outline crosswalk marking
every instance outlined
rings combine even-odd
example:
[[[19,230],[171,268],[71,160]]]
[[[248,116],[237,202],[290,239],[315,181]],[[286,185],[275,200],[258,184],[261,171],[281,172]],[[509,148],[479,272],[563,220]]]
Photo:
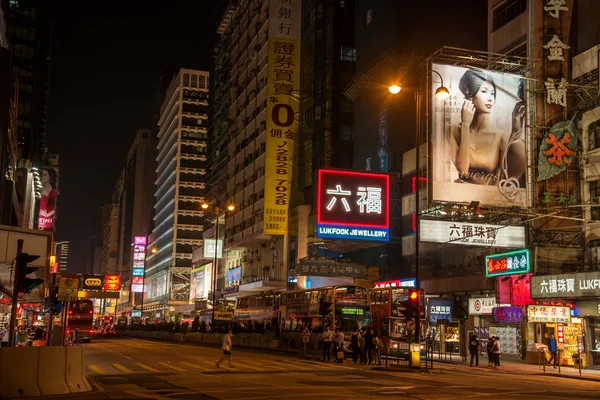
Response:
[[[98,374],[104,375],[108,374],[106,372],[97,366],[93,364],[89,364],[88,367],[90,369]]]
[[[175,366],[169,363],[164,362],[160,362],[158,363],[168,368],[170,368],[177,371],[181,372],[185,372],[187,371],[183,369]]]
[[[123,372],[128,373],[133,373],[133,371],[127,368],[120,364],[116,363],[112,364],[113,367]]]
[[[245,364],[247,361],[248,360],[243,360],[239,361],[235,360],[236,361],[232,363],[237,367],[240,367],[248,369],[255,371],[260,371],[260,369],[259,368],[250,366]]]
[[[202,370],[203,371],[207,371],[208,369],[194,364],[182,361],[179,362],[179,363],[184,365],[190,367]]]
[[[136,365],[140,366],[140,367],[145,369],[151,372],[161,372],[161,371],[155,368],[154,368],[142,363],[136,363]]]
[[[248,363],[254,364],[263,368],[269,368],[279,370],[283,369],[279,366],[267,365],[265,363],[261,363],[248,360],[245,361]]]

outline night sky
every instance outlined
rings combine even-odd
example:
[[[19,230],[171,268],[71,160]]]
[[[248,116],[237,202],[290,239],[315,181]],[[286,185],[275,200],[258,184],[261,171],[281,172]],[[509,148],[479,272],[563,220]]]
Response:
[[[157,90],[160,75],[168,64],[180,67],[208,69],[209,63],[211,28],[210,0],[183,0],[153,1],[127,0],[112,2],[86,2],[70,0],[52,1],[51,18],[53,26],[47,144],[49,151],[60,155],[60,174],[56,240],[70,240],[69,272],[81,272],[93,218],[102,204],[110,201],[114,185],[125,162],[126,155],[138,128],[149,127],[152,99]]]
[[[56,240],[70,240],[69,272],[82,272],[92,220],[103,203],[110,202],[113,188],[137,129],[150,127],[151,104],[158,87],[159,78],[167,65],[208,70],[210,63],[210,40],[212,36],[211,0],[124,0],[113,2],[88,2],[69,0],[51,1],[51,19],[53,27],[47,144],[49,151],[60,155],[60,174]],[[429,0],[425,22],[432,26],[431,37],[420,37],[414,48],[442,35],[452,42],[470,42],[471,48],[486,49],[487,2],[483,0],[464,0],[453,2],[461,4],[460,15],[469,23],[461,24],[447,19],[447,10],[436,6],[448,4],[441,0]]]

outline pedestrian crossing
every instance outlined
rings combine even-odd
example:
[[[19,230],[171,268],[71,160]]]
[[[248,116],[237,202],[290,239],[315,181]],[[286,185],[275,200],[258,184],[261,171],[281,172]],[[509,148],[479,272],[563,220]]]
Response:
[[[218,368],[215,364],[216,360],[197,358],[184,361],[163,361],[143,362],[132,361],[127,363],[87,364],[87,373],[92,376],[99,375],[144,374],[153,373],[213,373],[221,371],[245,373],[299,372],[321,372],[331,370],[352,370],[360,366],[348,364],[329,363],[306,360],[285,358],[273,360],[263,359],[237,359],[233,357],[233,367],[229,367],[226,359]]]

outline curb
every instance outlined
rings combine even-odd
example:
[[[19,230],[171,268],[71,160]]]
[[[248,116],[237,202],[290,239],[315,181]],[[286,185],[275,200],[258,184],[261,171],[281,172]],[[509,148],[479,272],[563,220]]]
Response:
[[[549,376],[561,378],[580,380],[583,380],[593,382],[600,382],[600,378],[596,378],[584,376],[566,375],[555,373],[536,373],[538,374],[533,374],[531,375],[544,376]]]

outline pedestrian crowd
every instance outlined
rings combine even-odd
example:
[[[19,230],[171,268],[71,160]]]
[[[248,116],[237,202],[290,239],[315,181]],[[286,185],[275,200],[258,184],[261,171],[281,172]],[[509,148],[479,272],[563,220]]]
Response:
[[[34,327],[23,326],[15,327],[14,342],[14,346],[18,347],[35,346],[42,346],[46,341],[47,334],[46,332],[46,328],[41,326]],[[10,332],[9,325],[7,324],[2,328],[0,330],[0,336],[1,338],[0,343],[1,347],[9,347],[9,340]]]
[[[381,365],[381,352],[384,347],[383,343],[374,330],[370,327],[362,327],[359,331],[358,327],[353,328],[349,341],[339,327],[335,328],[333,333],[328,325],[322,335],[323,347],[322,345],[323,353],[322,361],[331,361],[331,353],[333,353],[336,361],[342,363],[346,353],[351,353],[353,362],[355,364]]]

